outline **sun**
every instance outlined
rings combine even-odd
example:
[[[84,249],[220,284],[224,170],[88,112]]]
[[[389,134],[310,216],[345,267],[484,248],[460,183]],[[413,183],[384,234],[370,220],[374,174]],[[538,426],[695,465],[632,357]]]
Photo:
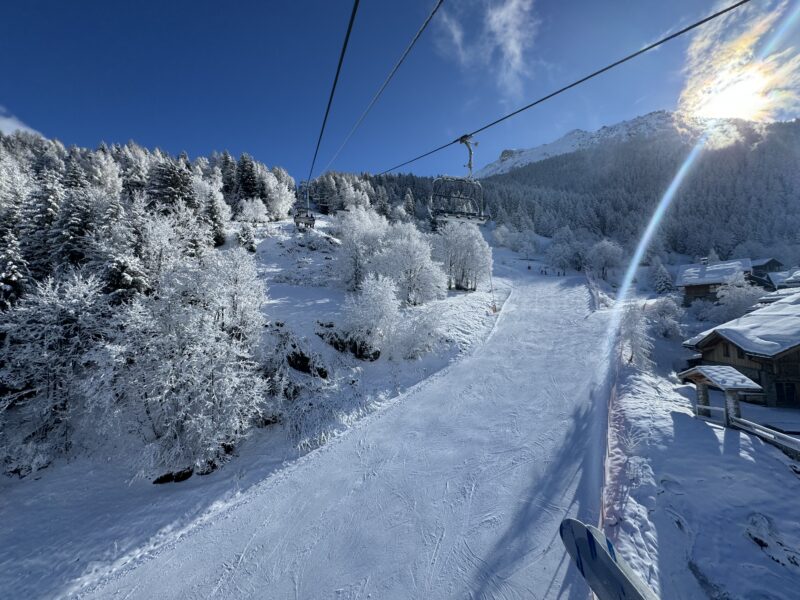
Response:
[[[772,104],[770,96],[770,78],[756,65],[750,65],[746,67],[721,73],[702,90],[697,94],[692,112],[696,117],[712,119],[739,119],[757,121],[768,119],[772,111]]]

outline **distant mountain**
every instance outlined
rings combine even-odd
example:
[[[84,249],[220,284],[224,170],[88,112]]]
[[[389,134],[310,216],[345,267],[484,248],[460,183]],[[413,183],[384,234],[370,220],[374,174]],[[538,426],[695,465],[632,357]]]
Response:
[[[688,120],[668,111],[657,111],[590,132],[579,129],[572,130],[556,141],[527,149],[518,150],[512,149],[504,150],[497,161],[491,163],[476,172],[476,177],[483,178],[508,172],[517,168],[556,156],[590,148],[612,142],[622,142],[636,138],[651,138],[666,134],[681,134],[693,137],[703,129],[704,124],[697,120]],[[728,122],[729,125],[736,127],[735,122]]]

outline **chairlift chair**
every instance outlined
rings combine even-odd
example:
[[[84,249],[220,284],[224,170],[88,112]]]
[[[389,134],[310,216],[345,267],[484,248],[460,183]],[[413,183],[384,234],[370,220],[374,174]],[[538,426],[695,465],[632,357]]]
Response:
[[[431,214],[434,228],[448,222],[465,222],[483,225],[488,221],[488,216],[484,214],[483,190],[481,184],[472,177],[473,163],[473,143],[469,135],[463,135],[458,141],[466,146],[469,154],[469,159],[466,165],[469,174],[465,177],[439,176],[434,181],[430,204]]]
[[[294,210],[294,222],[297,230],[304,231],[309,228],[314,229],[316,220],[310,209],[309,190],[310,182],[301,182],[301,196],[305,195],[306,205],[304,209],[299,207]]]

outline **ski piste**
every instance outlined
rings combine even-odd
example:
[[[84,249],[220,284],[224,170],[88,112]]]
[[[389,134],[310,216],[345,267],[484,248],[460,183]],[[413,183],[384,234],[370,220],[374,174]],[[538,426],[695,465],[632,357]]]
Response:
[[[559,531],[562,541],[577,567],[599,600],[659,600],[658,596],[637,576],[631,568],[616,552],[612,544],[601,531],[594,527],[568,517],[561,524]]]

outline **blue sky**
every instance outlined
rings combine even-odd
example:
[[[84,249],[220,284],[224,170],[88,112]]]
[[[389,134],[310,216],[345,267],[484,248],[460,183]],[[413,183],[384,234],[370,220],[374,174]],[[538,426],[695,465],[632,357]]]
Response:
[[[46,136],[82,146],[134,140],[145,146],[196,155],[226,148],[236,155],[245,150],[269,165],[282,164],[298,179],[306,177],[351,6],[350,0],[298,0],[290,2],[148,1],[131,2],[39,0],[5,3],[0,30],[0,102],[8,122],[11,115]],[[692,0],[445,0],[444,6],[363,125],[332,167],[342,171],[379,171],[447,141],[635,49],[720,7],[717,2]],[[687,77],[684,67],[690,38],[676,41],[481,135],[477,158],[478,167],[495,159],[503,148],[528,147],[555,139],[573,128],[591,129],[655,110],[675,108]],[[392,65],[432,7],[435,0],[362,0],[319,160],[318,170],[324,167]],[[464,152],[456,146],[408,168],[419,174],[463,173]]]

